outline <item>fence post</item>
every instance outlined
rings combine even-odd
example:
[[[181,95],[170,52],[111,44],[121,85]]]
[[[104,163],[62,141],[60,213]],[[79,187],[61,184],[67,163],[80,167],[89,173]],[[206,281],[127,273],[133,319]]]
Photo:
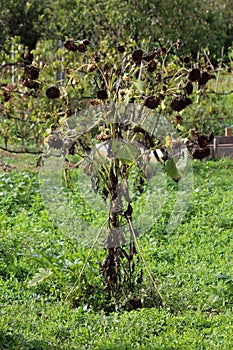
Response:
[[[215,136],[214,141],[214,147],[213,148],[214,158],[218,158],[219,156],[219,152],[218,147],[219,143],[217,138]]]
[[[231,128],[227,127],[225,129],[225,136],[231,136]]]
[[[13,63],[11,67],[12,79],[12,84],[14,84],[16,82],[15,77],[15,68],[14,64],[15,58],[14,43],[12,43],[11,52],[11,57],[12,63]]]
[[[64,85],[64,76],[63,63],[62,63],[64,60],[63,54],[62,57],[60,59],[59,71],[57,73],[57,80],[59,81],[59,85],[62,86]],[[58,49],[64,48],[63,47],[63,42],[60,40],[59,39],[58,45]]]

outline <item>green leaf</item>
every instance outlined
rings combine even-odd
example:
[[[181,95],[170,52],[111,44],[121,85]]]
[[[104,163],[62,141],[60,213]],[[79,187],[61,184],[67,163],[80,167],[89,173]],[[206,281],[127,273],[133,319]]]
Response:
[[[216,277],[216,278],[228,281],[233,281],[233,278],[227,275],[223,274],[218,274]]]
[[[165,166],[165,170],[168,175],[176,182],[178,182],[180,178],[180,176],[177,168],[174,159],[168,159],[167,161],[166,159]]]
[[[117,152],[116,157],[126,164],[132,164],[130,163],[135,162],[138,156],[138,153],[134,146],[127,144]]]
[[[38,273],[37,273],[33,276],[32,281],[31,279],[28,283],[28,287],[32,287],[35,286],[43,281],[52,275],[54,273],[50,270],[47,270],[43,268],[40,268]]]

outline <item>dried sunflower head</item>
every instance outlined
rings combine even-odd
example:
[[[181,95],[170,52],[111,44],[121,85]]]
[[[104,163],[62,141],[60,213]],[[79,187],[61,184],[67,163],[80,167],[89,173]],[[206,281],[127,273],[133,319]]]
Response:
[[[174,97],[171,102],[170,105],[171,108],[176,111],[179,112],[185,108],[192,103],[192,100],[189,98],[183,95],[179,95],[175,97]]]
[[[144,104],[147,108],[152,109],[156,109],[159,105],[161,101],[162,100],[158,97],[155,98],[154,96],[148,96],[145,100]]]
[[[188,79],[192,82],[197,81],[200,77],[201,73],[199,68],[194,68],[190,70],[188,74]]]
[[[46,90],[46,96],[50,99],[54,99],[60,97],[60,92],[59,88],[58,88],[54,86],[51,87]]]
[[[150,73],[154,72],[156,70],[157,64],[155,60],[151,60],[148,64],[147,71]]]
[[[135,49],[137,50],[134,50],[132,54],[132,58],[134,62],[140,62],[143,56],[143,50],[139,49]]]
[[[34,80],[38,78],[39,76],[40,69],[36,67],[33,65],[27,65],[25,68],[25,74],[30,80]]]
[[[191,95],[193,91],[193,84],[191,82],[187,82],[184,88],[184,90],[187,95]]]
[[[66,40],[68,41],[65,41],[64,46],[68,51],[76,52],[78,49],[78,48],[74,41],[70,40]]]
[[[108,98],[108,94],[106,90],[101,90],[97,91],[97,98],[101,100],[104,100]]]

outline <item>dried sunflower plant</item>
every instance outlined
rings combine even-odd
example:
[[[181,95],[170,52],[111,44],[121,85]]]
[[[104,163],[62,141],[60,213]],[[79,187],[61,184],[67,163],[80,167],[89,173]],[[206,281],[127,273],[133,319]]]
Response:
[[[76,284],[67,297],[74,294],[77,286],[83,275],[89,258],[95,245],[99,245],[106,250],[106,258],[99,264],[108,298],[118,300],[127,298],[133,308],[141,307],[145,269],[150,279],[153,292],[152,302],[159,306],[164,300],[140,248],[139,236],[150,231],[156,220],[161,215],[163,205],[167,198],[167,180],[169,176],[176,183],[178,190],[173,212],[167,224],[167,231],[172,230],[183,215],[190,199],[191,183],[191,158],[202,158],[209,155],[208,143],[211,142],[212,135],[198,135],[193,132],[186,133],[181,112],[194,102],[195,96],[213,76],[188,57],[181,60],[177,55],[181,45],[180,39],[166,47],[160,46],[147,50],[121,44],[107,51],[93,45],[87,39],[80,42],[68,39],[60,51],[59,63],[64,73],[63,79],[46,87],[45,95],[50,104],[49,110],[54,121],[45,134],[46,153],[43,160],[44,164],[41,171],[41,189],[46,204],[58,225],[66,234],[77,237],[91,246],[87,259]],[[80,199],[90,210],[90,217],[80,218],[67,202],[63,191],[64,181],[68,190],[80,192]],[[40,88],[35,85],[40,72],[37,66],[33,63],[25,68],[26,78],[23,84],[30,89]],[[64,170],[65,178],[59,175]],[[101,214],[102,222],[96,219]]]

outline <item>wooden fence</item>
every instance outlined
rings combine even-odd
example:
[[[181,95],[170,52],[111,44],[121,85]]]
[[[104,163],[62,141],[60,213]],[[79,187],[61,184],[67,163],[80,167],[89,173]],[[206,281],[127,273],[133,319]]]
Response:
[[[233,137],[231,134],[231,130],[228,126],[226,129],[225,127],[225,136],[216,136],[214,139],[213,143],[209,145],[210,149],[211,149],[211,153],[210,157],[215,158],[221,158],[225,157],[232,158],[233,160]]]

